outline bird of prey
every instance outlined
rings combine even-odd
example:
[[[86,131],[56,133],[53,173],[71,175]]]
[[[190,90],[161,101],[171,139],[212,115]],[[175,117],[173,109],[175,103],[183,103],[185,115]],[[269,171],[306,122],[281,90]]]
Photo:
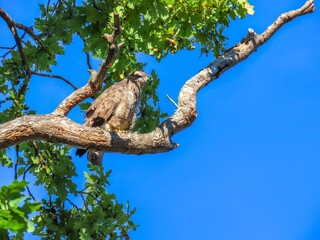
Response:
[[[99,127],[104,129],[107,131],[126,131],[133,127],[138,109],[142,90],[149,78],[147,74],[141,71],[134,71],[127,76],[124,80],[113,85],[105,90],[92,104],[85,113],[86,117],[84,124],[85,126],[94,127]],[[101,165],[103,156],[103,152],[88,150],[87,159],[94,165]],[[86,150],[77,148],[76,155],[80,157],[86,153]]]

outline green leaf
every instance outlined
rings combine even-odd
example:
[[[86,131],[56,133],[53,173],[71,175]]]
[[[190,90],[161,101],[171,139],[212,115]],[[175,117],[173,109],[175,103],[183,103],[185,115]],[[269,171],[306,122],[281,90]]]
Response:
[[[3,166],[12,167],[12,162],[10,158],[8,157],[5,149],[1,149],[3,150],[0,150],[0,164]]]
[[[81,110],[87,110],[91,105],[91,103],[87,102],[83,102],[85,103],[80,103],[79,106]]]
[[[27,217],[30,213],[34,212],[39,209],[40,205],[39,203],[32,203],[29,201],[29,197],[25,197],[22,193],[27,185],[27,181],[22,181],[20,182],[15,180],[8,186],[2,186],[0,189],[0,209],[3,209],[0,212],[0,229],[6,229],[14,232],[29,231],[33,231],[33,227],[32,222],[29,221]]]
[[[134,9],[135,8],[133,3],[132,2],[128,2],[127,7],[131,9]]]

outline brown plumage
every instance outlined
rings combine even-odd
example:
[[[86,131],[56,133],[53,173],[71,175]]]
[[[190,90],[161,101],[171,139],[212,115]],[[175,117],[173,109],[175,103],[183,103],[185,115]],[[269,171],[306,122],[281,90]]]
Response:
[[[84,124],[85,126],[94,127],[100,127],[108,131],[126,131],[133,127],[140,101],[141,93],[144,86],[148,79],[147,74],[141,71],[135,71],[130,74],[122,81],[113,85],[105,90],[92,104],[86,111],[86,118]],[[103,152],[95,151],[88,151],[88,160],[95,165],[101,165],[103,156]],[[81,157],[85,154],[86,150],[77,148],[76,155]]]

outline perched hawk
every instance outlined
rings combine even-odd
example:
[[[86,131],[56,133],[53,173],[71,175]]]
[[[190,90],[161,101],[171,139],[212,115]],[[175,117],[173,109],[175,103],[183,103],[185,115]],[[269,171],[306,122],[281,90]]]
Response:
[[[86,118],[84,124],[85,126],[102,128],[108,131],[123,131],[128,130],[134,125],[136,116],[140,101],[141,92],[145,84],[149,79],[147,74],[141,71],[135,71],[130,74],[123,80],[113,85],[105,90],[92,104],[86,111]],[[87,156],[89,161],[95,165],[101,165],[103,156],[103,152],[95,151],[89,151]],[[82,157],[86,152],[86,150],[77,148],[76,155]]]

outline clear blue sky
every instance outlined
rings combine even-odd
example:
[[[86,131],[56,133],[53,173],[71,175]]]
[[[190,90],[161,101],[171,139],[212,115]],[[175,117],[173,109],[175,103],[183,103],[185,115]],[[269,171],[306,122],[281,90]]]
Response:
[[[168,153],[139,156],[116,154],[106,154],[103,162],[106,169],[112,169],[110,192],[114,192],[123,203],[128,199],[137,209],[134,219],[140,226],[137,231],[131,233],[131,240],[178,240],[182,239],[251,240],[313,240],[320,239],[320,104],[320,47],[320,15],[317,7],[316,12],[299,18],[289,23],[245,61],[230,70],[200,92],[198,96],[198,118],[192,126],[174,137],[174,141],[180,144],[179,148]],[[171,114],[175,107],[165,98],[166,93],[176,100],[180,88],[184,82],[212,61],[213,56],[199,58],[199,51],[178,53],[163,60],[159,65],[150,57],[140,56],[141,60],[148,61],[147,71],[155,69],[162,80],[159,91],[162,110]],[[251,28],[260,33],[273,22],[280,13],[300,7],[305,0],[267,1],[251,0],[256,9],[254,15],[232,23],[227,31],[229,47],[246,35],[247,29]],[[49,113],[73,90],[59,80],[40,78],[34,78],[31,83],[28,101],[31,107],[39,113]],[[85,84],[88,78],[85,57],[78,48],[78,43],[67,48],[67,55],[59,58],[59,66],[54,69],[54,74],[60,74],[72,81],[79,87]],[[31,23],[32,16],[37,13],[36,1],[0,0],[0,5],[17,21]],[[4,23],[0,21],[1,42],[13,41]],[[86,158],[79,159],[74,157],[79,175],[86,170]],[[78,122],[83,122],[83,115],[77,107],[68,116]],[[0,185],[9,183],[13,178],[13,173],[1,168],[0,173],[10,176],[0,180]],[[83,184],[84,179],[80,176],[78,183]],[[37,191],[37,197],[41,198],[41,191]]]

